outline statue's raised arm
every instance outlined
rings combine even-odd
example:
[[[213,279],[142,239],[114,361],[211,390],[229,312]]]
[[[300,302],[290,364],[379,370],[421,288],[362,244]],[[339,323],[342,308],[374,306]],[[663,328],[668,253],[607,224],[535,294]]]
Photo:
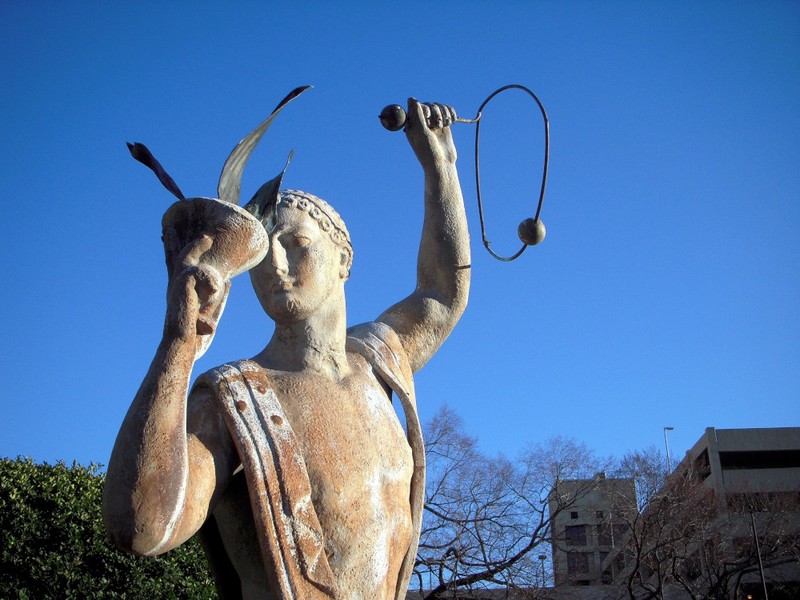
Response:
[[[422,104],[414,99],[409,99],[406,135],[423,169],[425,177],[425,202],[423,230],[418,256],[416,289],[407,297],[385,311],[377,320],[392,327],[397,333],[408,356],[413,370],[417,371],[429,360],[453,329],[466,307],[470,281],[470,254],[468,230],[462,194],[456,168],[456,152],[450,127],[455,120],[455,112],[447,106]]]

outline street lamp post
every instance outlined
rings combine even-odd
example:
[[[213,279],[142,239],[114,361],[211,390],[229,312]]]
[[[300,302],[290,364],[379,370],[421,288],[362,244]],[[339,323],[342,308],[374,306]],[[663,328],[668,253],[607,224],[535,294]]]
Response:
[[[670,426],[664,426],[663,431],[664,429],[664,436],[666,453],[667,465],[668,475],[672,471],[670,451],[669,447],[668,436],[668,431],[674,430],[674,427]]]
[[[767,587],[765,579],[763,563],[761,553],[760,544],[757,533],[754,515],[755,510],[751,506],[750,512],[751,522],[754,541],[755,543],[758,561],[759,572],[761,580],[765,600],[769,599]]]
[[[546,584],[545,565],[546,555],[544,554],[540,554],[539,553],[538,558],[541,562],[542,574],[542,580],[541,587],[544,588]]]

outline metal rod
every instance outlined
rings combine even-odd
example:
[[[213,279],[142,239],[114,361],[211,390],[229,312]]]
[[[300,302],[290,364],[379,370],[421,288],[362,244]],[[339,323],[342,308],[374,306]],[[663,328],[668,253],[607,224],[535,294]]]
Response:
[[[763,589],[765,600],[769,600],[767,588],[765,579],[764,570],[758,536],[756,530],[754,515],[754,509],[751,507],[750,513],[753,536],[756,547],[758,561],[759,571]]]
[[[664,436],[666,453],[667,465],[667,470],[668,474],[672,472],[671,458],[667,432],[675,429],[671,426],[666,426],[663,428],[664,432]]]

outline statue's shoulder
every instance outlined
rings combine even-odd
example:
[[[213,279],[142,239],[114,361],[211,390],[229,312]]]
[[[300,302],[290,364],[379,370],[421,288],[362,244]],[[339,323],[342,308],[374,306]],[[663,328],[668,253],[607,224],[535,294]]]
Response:
[[[397,333],[387,324],[379,322],[370,322],[350,327],[347,332],[347,350],[362,355],[375,367],[381,372],[389,371],[409,384],[413,379],[413,374],[408,357]]]
[[[392,327],[382,322],[367,322],[348,328],[347,333],[348,340],[352,338],[367,341],[381,340],[379,341],[395,349],[402,350],[399,337]]]
[[[214,399],[219,400],[229,399],[238,395],[245,390],[247,381],[265,382],[266,374],[263,368],[250,359],[242,359],[217,366],[201,374],[196,380],[193,386],[192,394],[210,394]]]
[[[392,327],[384,323],[378,322],[370,322],[350,327],[347,331],[347,351],[358,351],[364,345],[378,351],[382,354],[389,352],[396,356],[394,360],[407,359],[399,337]]]

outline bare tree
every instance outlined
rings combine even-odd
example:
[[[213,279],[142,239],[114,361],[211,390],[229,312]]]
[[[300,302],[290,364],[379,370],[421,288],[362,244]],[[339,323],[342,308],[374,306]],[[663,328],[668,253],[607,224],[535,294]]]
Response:
[[[615,581],[620,590],[620,596],[634,600],[663,599],[667,587],[677,587],[685,597],[696,599],[723,599],[739,597],[745,578],[759,572],[759,553],[764,571],[785,579],[788,570],[793,570],[795,582],[800,576],[798,521],[800,505],[797,494],[760,494],[745,490],[726,494],[724,499],[703,483],[705,473],[694,464],[686,463],[668,477],[660,451],[652,449],[630,453],[620,461],[621,473],[635,478],[638,497],[638,510],[617,510],[617,519],[624,519],[627,532],[613,558]]]
[[[502,456],[488,457],[481,453],[474,438],[464,433],[461,419],[450,409],[444,406],[425,427],[428,478],[425,516],[415,572],[419,588],[425,591],[425,599],[452,598],[457,591],[501,588],[518,598],[524,589],[526,597],[534,598],[545,583],[544,564],[537,557],[542,554],[550,556],[551,522],[558,512],[568,509],[582,494],[573,494],[556,505],[555,511],[548,509],[548,495],[563,480],[590,477],[604,466],[586,446],[564,438],[555,438],[543,444],[531,446],[514,462]]]
[[[428,462],[427,504],[415,574],[419,598],[546,598],[545,583],[551,581],[551,547],[569,546],[569,541],[555,537],[552,524],[562,514],[600,491],[598,472],[611,469],[583,445],[560,437],[530,447],[514,461],[502,456],[489,457],[480,451],[475,438],[464,433],[461,418],[445,406],[425,427]],[[721,496],[705,480],[709,473],[707,465],[685,462],[671,475],[661,452],[654,447],[625,455],[612,473],[617,477],[634,479],[638,502],[632,502],[630,487],[618,486],[619,499],[612,498],[606,521],[598,525],[611,540],[612,551],[602,564],[604,578],[607,570],[614,578],[607,591],[630,600],[661,600],[679,591],[679,597],[716,599],[739,598],[751,593],[761,564],[772,589],[771,599],[797,597],[800,574],[800,498],[797,493],[756,493],[740,487]],[[789,581],[796,586],[780,596],[780,586]],[[618,489],[608,485],[603,494]]]

